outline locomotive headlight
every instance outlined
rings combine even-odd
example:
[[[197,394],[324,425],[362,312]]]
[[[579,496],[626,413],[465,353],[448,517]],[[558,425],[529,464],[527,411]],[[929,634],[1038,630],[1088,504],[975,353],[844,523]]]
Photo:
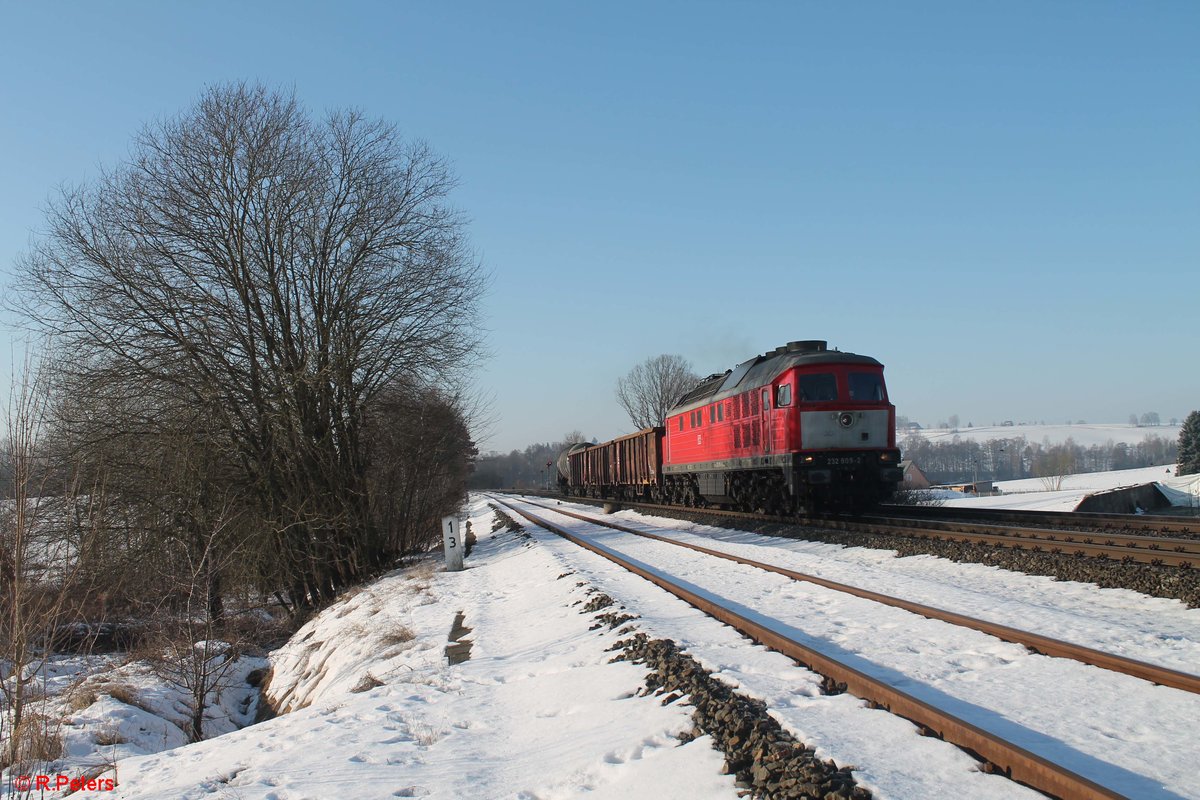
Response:
[[[854,424],[855,418],[853,414],[849,412],[842,412],[838,418],[838,423],[844,428],[849,428]]]
[[[894,462],[897,458],[897,453],[890,451],[884,451],[879,454],[879,458],[881,462]]]

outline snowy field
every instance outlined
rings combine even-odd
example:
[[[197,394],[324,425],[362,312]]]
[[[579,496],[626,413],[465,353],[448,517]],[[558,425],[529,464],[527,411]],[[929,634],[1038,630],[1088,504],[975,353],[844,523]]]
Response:
[[[932,493],[949,507],[1004,508],[1022,510],[1073,511],[1088,494],[1156,482],[1163,487],[1164,493],[1174,506],[1200,508],[1200,475],[1175,477],[1175,464],[1144,468],[1072,475],[1049,479],[1037,478],[996,482],[994,486],[1001,494],[990,496],[976,497],[949,490],[936,490]],[[1054,491],[1049,486],[1059,486]]]
[[[1118,443],[1136,444],[1150,437],[1158,437],[1177,442],[1181,428],[1180,424],[1171,425],[1143,426],[1116,423],[1098,424],[1038,424],[994,425],[952,428],[931,428],[897,431],[897,441],[902,442],[910,435],[918,435],[932,442],[950,441],[957,437],[964,441],[986,442],[990,440],[1022,437],[1029,442],[1064,443],[1069,437],[1080,446],[1104,445],[1109,442]]]
[[[636,695],[646,671],[624,662],[608,663],[619,633],[592,629],[592,614],[579,613],[591,587],[617,598],[647,635],[674,639],[722,680],[768,703],[779,723],[841,765],[854,765],[856,779],[880,798],[1036,798],[1038,794],[978,770],[977,763],[950,745],[918,735],[913,726],[848,695],[822,696],[817,676],[758,646],[641,579],[530,524],[525,535],[491,527],[491,510],[476,496],[469,512],[479,543],[461,573],[444,573],[434,561],[389,575],[325,610],[274,655],[270,695],[291,713],[194,745],[120,760],[118,789],[95,796],[131,798],[523,798],[737,798],[732,776],[720,775],[721,759],[706,736],[681,746],[674,736],[691,727],[689,706]],[[593,528],[587,536],[701,583],[716,580],[712,593],[733,592],[821,646],[898,677],[908,691],[944,699],[1070,764],[1138,798],[1200,797],[1200,776],[1190,769],[1200,698],[1065,661],[1035,655],[1018,646],[740,566],[737,580],[679,549]],[[1200,612],[1173,601],[922,556],[900,559],[885,551],[785,540],[656,519],[670,534],[879,591],[1025,627],[1189,671],[1200,661]],[[443,652],[456,613],[462,611],[472,645],[470,660],[450,666]],[[1002,698],[1023,698],[1002,718],[986,710]],[[650,525],[650,519],[622,511],[625,522]],[[1053,677],[1055,690],[1038,690],[1031,682]]]

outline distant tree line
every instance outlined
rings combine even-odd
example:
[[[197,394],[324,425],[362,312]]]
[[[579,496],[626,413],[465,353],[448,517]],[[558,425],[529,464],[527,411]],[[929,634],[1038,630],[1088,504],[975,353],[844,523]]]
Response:
[[[1109,441],[1102,445],[1082,446],[1070,438],[1059,444],[1030,442],[1023,437],[1002,438],[979,442],[954,436],[950,441],[931,442],[919,434],[910,434],[902,440],[902,458],[915,461],[933,483],[952,483],[973,480],[1007,480],[1128,469],[1174,463],[1178,449],[1177,443],[1162,437],[1151,436],[1136,444]]]
[[[531,444],[522,450],[515,449],[506,454],[490,453],[479,457],[469,481],[470,488],[480,490],[505,490],[509,489],[530,490],[553,486],[557,478],[557,462],[560,455],[571,445],[588,440],[577,430],[565,435],[561,441]]]

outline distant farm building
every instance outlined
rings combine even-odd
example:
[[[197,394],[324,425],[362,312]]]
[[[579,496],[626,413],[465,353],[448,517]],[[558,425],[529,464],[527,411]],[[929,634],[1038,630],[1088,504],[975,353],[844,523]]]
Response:
[[[914,460],[904,460],[900,465],[903,472],[903,476],[901,488],[908,489],[929,489],[932,484]]]

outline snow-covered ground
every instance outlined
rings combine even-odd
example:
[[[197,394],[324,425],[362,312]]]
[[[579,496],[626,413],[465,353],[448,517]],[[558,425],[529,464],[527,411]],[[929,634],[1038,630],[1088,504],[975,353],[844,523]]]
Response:
[[[1152,426],[1137,426],[1117,423],[1097,424],[1080,423],[1076,424],[1035,424],[997,425],[951,428],[928,428],[916,430],[901,430],[897,432],[897,440],[901,442],[910,435],[918,435],[932,442],[949,441],[958,436],[963,441],[985,442],[990,440],[1022,437],[1030,442],[1064,443],[1069,437],[1080,446],[1104,445],[1109,442],[1135,444],[1151,437],[1157,437],[1177,441],[1182,426],[1167,424]]]
[[[118,790],[97,796],[202,798],[465,797],[494,798],[736,798],[732,777],[720,775],[721,757],[704,737],[680,746],[674,735],[691,727],[689,706],[636,695],[645,669],[610,659],[617,632],[592,629],[592,615],[579,612],[594,586],[640,617],[634,624],[652,637],[673,638],[723,680],[767,702],[779,723],[841,765],[855,765],[855,778],[881,798],[1032,798],[1040,795],[978,770],[977,763],[950,745],[918,735],[912,725],[847,695],[822,696],[818,678],[612,564],[529,524],[525,535],[503,529],[491,534],[491,511],[476,497],[469,513],[479,541],[463,572],[449,574],[430,564],[391,574],[327,609],[274,654],[270,695],[294,711],[202,743],[120,760]],[[1190,768],[1200,698],[1058,659],[1049,659],[991,638],[743,568],[731,580],[730,565],[711,567],[678,549],[592,528],[586,535],[709,586],[780,619],[816,645],[851,655],[864,666],[892,674],[909,691],[952,701],[956,711],[982,719],[1136,797],[1200,797],[1200,780]],[[1089,645],[1192,671],[1200,660],[1200,612],[1171,601],[923,556],[901,559],[883,551],[775,539],[654,519],[677,535],[838,580],[1072,638]],[[456,613],[462,612],[472,643],[471,660],[450,666],[443,651]],[[1056,689],[1041,691],[1032,682],[1050,677]],[[994,707],[1001,701],[1019,700],[1000,717]],[[620,516],[643,525],[650,520],[624,511]],[[896,631],[917,637],[906,650]]]
[[[50,723],[47,731],[52,739],[61,741],[61,755],[53,765],[53,773],[78,777],[102,774],[111,777],[111,765],[125,759],[186,745],[190,719],[187,688],[171,678],[171,669],[153,669],[148,663],[120,655],[54,656],[41,665],[29,690],[31,696],[46,696],[26,707],[26,712],[61,724]],[[222,676],[207,697],[203,726],[206,736],[220,736],[253,723],[258,707],[259,692],[247,684],[247,676],[253,671],[267,668],[267,659],[241,655],[220,671]],[[0,786],[6,787],[19,776],[5,772]],[[223,655],[216,655],[216,661],[224,662]],[[0,787],[0,797],[6,796]]]
[[[1175,476],[1175,464],[1134,469],[1071,475],[1058,478],[1035,478],[996,482],[995,487],[1001,494],[977,497],[948,490],[935,490],[933,494],[947,506],[1005,508],[1025,510],[1073,511],[1083,498],[1092,493],[1159,482],[1172,505],[1200,507],[1200,475]]]

